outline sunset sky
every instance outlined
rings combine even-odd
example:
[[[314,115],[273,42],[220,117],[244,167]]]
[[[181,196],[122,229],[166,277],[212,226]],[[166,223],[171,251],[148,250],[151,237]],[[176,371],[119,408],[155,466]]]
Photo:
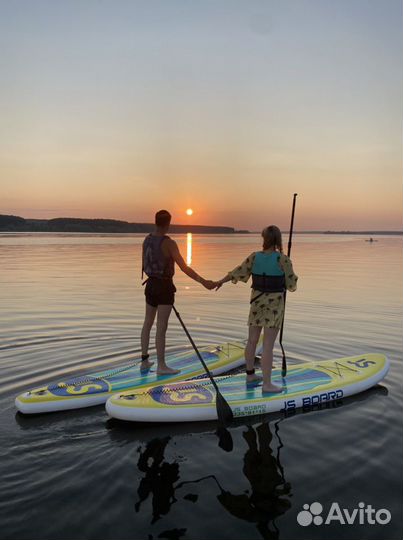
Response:
[[[0,213],[34,217],[99,217],[152,222],[154,211],[165,207],[173,213],[173,222],[224,225],[257,230],[271,222],[287,228],[293,192],[299,193],[296,229],[402,229],[402,0],[238,0],[48,0],[1,1],[0,34],[1,65],[0,76]],[[193,217],[186,216],[186,208],[194,209]]]

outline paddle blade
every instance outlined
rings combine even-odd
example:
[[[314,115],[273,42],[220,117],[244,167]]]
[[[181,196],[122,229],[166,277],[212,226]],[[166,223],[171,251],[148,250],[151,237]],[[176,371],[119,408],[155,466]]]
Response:
[[[223,449],[223,450],[227,452],[231,452],[233,449],[233,441],[232,437],[230,433],[225,427],[221,426],[217,429],[216,434],[219,440],[219,447]]]
[[[217,392],[216,397],[216,406],[218,419],[223,426],[229,424],[233,419],[233,413],[230,407],[225,399],[221,393]]]

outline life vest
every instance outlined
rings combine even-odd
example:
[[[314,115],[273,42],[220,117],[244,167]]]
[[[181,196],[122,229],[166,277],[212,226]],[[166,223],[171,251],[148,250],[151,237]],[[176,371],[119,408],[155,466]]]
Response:
[[[263,293],[268,293],[285,292],[285,276],[284,271],[279,267],[280,256],[279,252],[275,251],[271,253],[259,252],[256,253],[252,269],[252,288]]]
[[[169,256],[165,256],[162,250],[162,242],[169,237],[168,235],[160,236],[149,234],[145,239],[143,243],[142,256],[142,276],[144,272],[149,278],[171,279],[174,275],[175,267],[173,258]]]

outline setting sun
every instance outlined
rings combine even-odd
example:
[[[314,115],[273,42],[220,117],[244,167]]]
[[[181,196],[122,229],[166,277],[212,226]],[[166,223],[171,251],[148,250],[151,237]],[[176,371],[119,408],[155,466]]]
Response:
[[[186,214],[189,216],[193,215],[193,210],[190,208],[189,207],[186,211]]]

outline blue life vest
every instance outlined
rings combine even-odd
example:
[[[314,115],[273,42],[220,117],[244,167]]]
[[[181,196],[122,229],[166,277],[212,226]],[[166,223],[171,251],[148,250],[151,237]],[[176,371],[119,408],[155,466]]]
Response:
[[[263,293],[285,292],[285,276],[284,271],[280,268],[279,263],[281,254],[276,251],[271,253],[259,252],[256,253],[252,269],[252,288]]]
[[[174,259],[169,256],[165,256],[161,248],[163,240],[170,238],[166,235],[160,236],[149,234],[145,239],[143,243],[143,251],[142,249],[143,259],[142,270],[149,278],[172,279],[175,270]]]

